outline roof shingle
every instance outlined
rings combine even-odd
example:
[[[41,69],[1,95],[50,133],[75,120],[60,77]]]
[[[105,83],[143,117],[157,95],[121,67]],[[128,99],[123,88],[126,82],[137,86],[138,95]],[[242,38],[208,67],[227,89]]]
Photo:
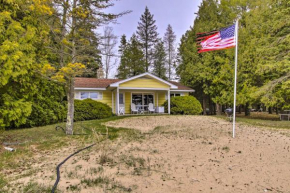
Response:
[[[178,90],[194,90],[192,88],[185,86],[178,82],[172,81],[167,81],[170,82],[172,84],[173,84],[178,87]]]
[[[84,88],[106,88],[111,84],[120,81],[120,79],[104,79],[90,78],[76,77],[75,80],[75,87]]]

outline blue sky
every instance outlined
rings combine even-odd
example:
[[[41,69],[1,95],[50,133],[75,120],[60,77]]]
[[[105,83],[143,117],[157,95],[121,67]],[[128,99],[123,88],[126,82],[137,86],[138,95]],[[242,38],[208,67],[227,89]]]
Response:
[[[154,16],[158,30],[159,35],[162,39],[169,23],[171,25],[177,37],[176,43],[178,46],[179,41],[182,36],[193,24],[194,18],[200,4],[202,0],[119,0],[121,1],[116,1],[114,6],[107,9],[107,12],[114,13],[119,13],[123,11],[129,10],[133,11],[131,13],[123,16],[117,20],[117,24],[110,24],[114,30],[114,34],[118,36],[118,43],[120,40],[120,38],[124,33],[127,37],[128,40],[137,29],[137,26],[141,16],[144,13],[146,5],[150,11]],[[115,72],[112,72],[111,78]]]

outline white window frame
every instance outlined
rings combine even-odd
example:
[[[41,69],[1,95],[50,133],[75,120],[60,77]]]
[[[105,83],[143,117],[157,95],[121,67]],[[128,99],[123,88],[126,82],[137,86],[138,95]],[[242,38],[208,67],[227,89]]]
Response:
[[[103,92],[97,91],[81,91],[80,94],[80,100],[90,99],[95,100],[102,100],[103,98]],[[91,93],[97,93],[98,94],[98,98],[91,98]],[[88,93],[88,97],[86,98],[81,98],[82,94],[83,93]]]

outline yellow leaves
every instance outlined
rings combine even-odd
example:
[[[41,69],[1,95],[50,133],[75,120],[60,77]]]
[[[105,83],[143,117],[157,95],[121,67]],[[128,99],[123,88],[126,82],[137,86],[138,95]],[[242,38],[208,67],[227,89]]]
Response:
[[[86,67],[85,66],[84,64],[78,63],[70,63],[65,67],[61,68],[59,72],[63,74],[66,77],[73,77],[79,75],[81,75]]]
[[[48,6],[48,4],[49,0],[35,0],[31,1],[34,3],[30,6],[30,8],[32,11],[36,11],[40,13],[41,14],[45,14],[52,15],[53,13],[51,7]]]
[[[59,72],[59,74],[58,72],[55,76],[51,77],[53,81],[54,80],[57,81],[61,83],[65,83],[66,81],[64,75]]]
[[[51,77],[52,79],[57,81],[60,82],[65,83],[66,81],[66,79],[70,79],[78,75],[81,75],[85,69],[86,68],[84,64],[78,63],[70,63],[66,66],[61,68],[55,75]],[[49,65],[45,65],[45,67],[46,71],[47,71],[51,70],[51,72],[55,70],[54,68]]]
[[[55,68],[53,67],[49,64],[45,64],[41,70],[41,73],[45,75],[50,75],[54,73],[55,72]]]
[[[82,8],[83,7],[77,7],[79,8],[75,8],[73,11],[78,17],[83,18],[87,18],[87,17],[89,13],[89,11]]]

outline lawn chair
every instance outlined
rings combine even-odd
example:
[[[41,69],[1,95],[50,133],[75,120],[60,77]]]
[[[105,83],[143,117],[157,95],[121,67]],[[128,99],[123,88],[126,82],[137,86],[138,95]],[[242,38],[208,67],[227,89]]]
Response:
[[[119,114],[121,115],[125,115],[125,108],[124,104],[119,104]]]
[[[155,111],[155,109],[153,103],[149,103],[148,112],[151,113],[151,112],[154,113]]]
[[[136,105],[133,103],[131,103],[131,112],[133,115],[136,111],[136,114],[138,114],[138,110],[136,109]]]

